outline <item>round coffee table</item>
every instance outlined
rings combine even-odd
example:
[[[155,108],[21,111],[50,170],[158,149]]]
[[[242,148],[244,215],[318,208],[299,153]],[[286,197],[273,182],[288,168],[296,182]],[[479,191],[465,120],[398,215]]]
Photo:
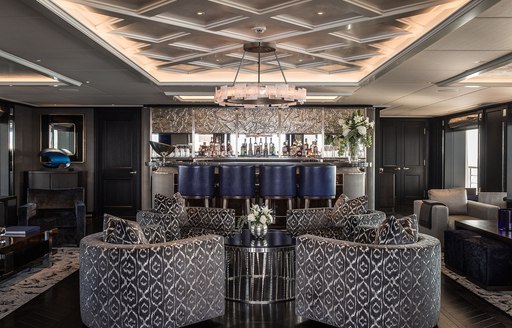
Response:
[[[250,234],[248,228],[243,230],[231,237],[226,238],[225,243],[226,277],[226,299],[254,304],[266,304],[281,301],[293,300],[295,296],[295,240],[285,230],[269,229],[266,238],[262,240],[256,240]]]

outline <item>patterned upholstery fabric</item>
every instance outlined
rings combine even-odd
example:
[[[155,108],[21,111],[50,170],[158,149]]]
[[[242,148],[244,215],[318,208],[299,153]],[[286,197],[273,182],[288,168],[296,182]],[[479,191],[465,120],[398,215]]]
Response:
[[[335,226],[344,226],[347,219],[354,215],[364,214],[367,210],[368,197],[366,195],[353,199],[348,199],[343,193],[337,201],[330,214],[330,218]]]
[[[183,238],[187,238],[200,236],[210,234],[217,234],[215,230],[205,228],[197,227],[187,227],[189,226],[181,228],[181,233],[183,237]]]
[[[235,209],[212,208],[200,207],[189,207],[187,210],[187,220],[183,226],[181,227],[183,231],[188,231],[195,230],[191,228],[198,228],[203,229],[209,233],[212,233],[224,236],[228,236],[234,233],[236,230]]]
[[[293,236],[297,236],[305,234],[316,234],[320,231],[324,232],[321,236],[326,236],[324,229],[335,231],[330,233],[335,234],[337,239],[352,240],[355,227],[361,224],[377,226],[385,219],[385,212],[370,210],[363,214],[349,216],[345,223],[342,227],[334,227],[330,214],[330,208],[311,208],[309,209],[298,209],[288,210],[287,214],[286,225],[287,229]]]
[[[152,244],[166,242],[166,238],[164,228],[160,225],[147,225],[141,227],[143,231],[144,235],[148,241],[148,243]]]
[[[353,241],[357,243],[372,244],[375,242],[377,234],[378,227],[369,225],[359,225],[355,227]]]
[[[398,219],[393,216],[386,218],[379,227],[377,231],[377,236],[375,240],[375,244],[385,244],[392,245],[407,244],[416,243],[418,236],[418,222],[415,214]]]
[[[339,327],[394,327],[399,328],[421,327],[430,328],[437,325],[440,311],[441,271],[441,252],[439,239],[420,234],[418,242],[410,245],[370,245],[306,235],[297,238],[296,255],[296,314],[303,317]]]
[[[84,237],[80,245],[80,310],[83,323],[90,328],[151,327],[180,327],[223,315],[225,308],[225,280],[224,237],[211,235],[151,245],[116,245],[103,242],[101,232]]]
[[[143,231],[139,224],[135,222],[127,220],[108,214],[104,214],[104,221],[103,240],[108,243],[117,244],[147,244],[149,243],[145,236]]]
[[[152,210],[141,210],[136,215],[136,220],[141,226],[154,225],[159,225],[163,227],[166,241],[176,240],[181,238],[180,229],[180,222],[176,219],[170,214],[162,214]]]
[[[178,220],[181,225],[185,223],[186,219],[186,213],[185,200],[180,193],[176,193],[171,197],[163,195],[164,194],[156,193],[154,199],[155,211],[162,214],[170,214],[172,219]]]

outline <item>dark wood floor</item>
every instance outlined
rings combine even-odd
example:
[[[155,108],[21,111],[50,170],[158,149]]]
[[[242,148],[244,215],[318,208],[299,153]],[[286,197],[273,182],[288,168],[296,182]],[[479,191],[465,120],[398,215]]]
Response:
[[[86,327],[81,323],[79,305],[79,276],[77,271],[44,293],[38,296],[0,321],[0,328],[51,328]],[[512,327],[512,320],[505,314],[469,292],[448,278],[443,276],[442,285],[442,300],[441,315],[438,328],[455,328]],[[294,313],[294,301],[277,303],[272,305],[250,305],[233,302],[226,302],[226,314],[222,317],[193,325],[188,328],[223,327],[248,327],[252,328],[285,327],[320,328],[329,326],[297,317]]]

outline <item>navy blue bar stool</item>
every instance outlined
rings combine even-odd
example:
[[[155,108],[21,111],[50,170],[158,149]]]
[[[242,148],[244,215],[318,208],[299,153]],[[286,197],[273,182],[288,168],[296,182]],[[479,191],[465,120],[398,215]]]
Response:
[[[288,209],[293,209],[293,201],[297,194],[296,189],[296,166],[290,165],[261,165],[259,168],[259,183],[260,187],[259,192],[260,197],[265,200],[265,205],[269,206],[269,200],[288,199]]]
[[[222,199],[222,207],[227,209],[228,199],[245,199],[245,209],[247,214],[249,213],[251,200],[255,198],[256,194],[255,189],[255,166],[251,165],[221,165],[219,168],[219,195]]]
[[[178,192],[186,199],[204,199],[205,203],[205,207],[209,207],[209,199],[214,197],[215,171],[214,166],[206,165],[178,165]]]
[[[336,166],[332,165],[314,165],[304,164],[299,167],[299,189],[298,196],[304,199],[305,203],[305,208],[309,208],[310,199],[327,199],[329,207],[333,206],[331,200],[335,198],[336,192]]]

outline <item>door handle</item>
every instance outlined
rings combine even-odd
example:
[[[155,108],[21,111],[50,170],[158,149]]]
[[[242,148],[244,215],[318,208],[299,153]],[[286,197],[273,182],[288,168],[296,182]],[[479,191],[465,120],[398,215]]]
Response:
[[[401,169],[400,167],[397,167],[393,170],[398,171],[402,170]]]
[[[133,175],[137,174],[137,171],[130,171],[129,174]]]
[[[403,170],[409,170],[411,168],[405,167],[403,167]]]

